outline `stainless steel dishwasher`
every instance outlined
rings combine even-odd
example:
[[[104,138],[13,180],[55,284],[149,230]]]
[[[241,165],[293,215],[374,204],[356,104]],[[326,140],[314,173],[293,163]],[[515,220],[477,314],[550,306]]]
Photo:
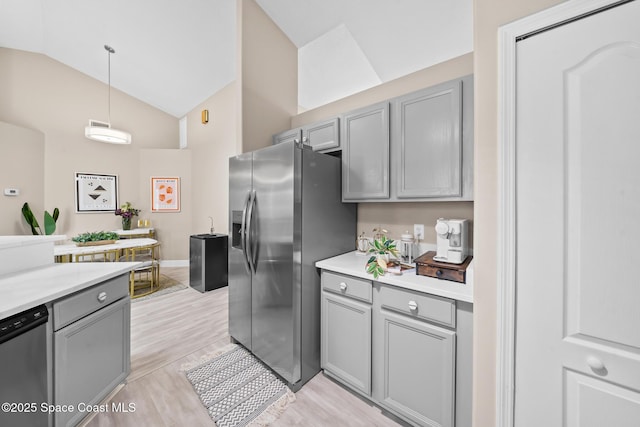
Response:
[[[49,416],[47,411],[43,411],[41,405],[48,404],[48,381],[46,324],[48,320],[48,309],[42,305],[7,318],[0,320],[0,403],[2,407],[0,411],[0,426],[28,426],[39,427],[48,425]]]

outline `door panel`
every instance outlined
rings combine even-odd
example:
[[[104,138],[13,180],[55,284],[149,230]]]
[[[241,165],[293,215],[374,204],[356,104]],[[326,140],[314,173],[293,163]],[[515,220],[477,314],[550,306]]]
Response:
[[[575,426],[628,425],[633,415],[637,425],[640,387],[640,310],[636,307],[640,297],[636,271],[640,261],[637,249],[640,233],[637,223],[640,216],[640,170],[637,165],[640,158],[640,78],[640,2],[634,1],[532,36],[517,43],[516,181],[517,253],[515,426],[560,425]]]
[[[461,136],[461,81],[457,80],[402,97],[397,99],[393,105],[394,117],[392,128],[395,137],[394,146],[397,193],[398,198],[417,198],[461,196],[462,141]]]
[[[255,354],[287,380],[295,384],[300,378],[300,368],[299,364],[300,344],[299,322],[295,322],[300,306],[299,296],[300,292],[299,286],[294,279],[294,210],[300,201],[294,198],[301,193],[295,191],[295,186],[300,180],[293,162],[299,162],[299,150],[295,150],[293,143],[282,143],[254,152],[253,175],[253,183],[256,196],[251,234],[252,244],[256,249],[253,254],[256,267],[252,285],[252,349]]]
[[[341,133],[343,137],[342,169],[343,185],[342,196],[344,201],[370,199],[389,199],[389,106],[388,101],[357,110],[344,115],[341,120]]]
[[[573,371],[565,371],[565,398],[567,402],[567,414],[566,427],[600,427],[604,426],[629,427],[636,427],[640,419],[640,393]],[[618,420],[612,424],[612,419]]]
[[[229,159],[229,233],[230,239],[228,251],[229,263],[228,269],[229,277],[229,334],[248,349],[252,349],[251,336],[251,276],[243,250],[243,244],[241,240],[241,235],[243,223],[243,215],[252,187],[252,153],[246,153]]]

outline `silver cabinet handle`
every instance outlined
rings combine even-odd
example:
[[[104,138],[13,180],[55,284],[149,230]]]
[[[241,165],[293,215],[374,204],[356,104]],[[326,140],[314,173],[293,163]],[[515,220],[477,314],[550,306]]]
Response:
[[[97,298],[99,302],[103,302],[107,299],[107,295],[106,292],[100,292],[97,297]]]
[[[342,292],[346,292],[346,291],[348,287],[346,283],[345,282],[341,282],[339,285]]]
[[[412,300],[408,302],[409,310],[413,312],[413,311],[417,311],[418,307],[418,304],[414,301]]]
[[[605,365],[602,360],[592,355],[588,356],[586,361],[587,361],[588,366],[596,373],[600,373],[605,372],[606,368]]]

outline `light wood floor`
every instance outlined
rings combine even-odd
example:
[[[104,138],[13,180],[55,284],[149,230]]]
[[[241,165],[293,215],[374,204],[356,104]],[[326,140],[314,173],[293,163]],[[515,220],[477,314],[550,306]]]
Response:
[[[213,422],[182,371],[189,365],[193,366],[207,356],[229,344],[227,287],[203,293],[189,288],[131,304],[131,372],[124,387],[111,397],[109,403],[121,403],[136,410],[128,412],[110,412],[99,413],[83,423],[90,427],[113,426],[123,427],[170,426],[214,426]],[[313,427],[336,426],[399,426],[396,422],[382,413],[379,408],[373,406],[320,373],[305,385],[296,394],[296,399],[272,426],[308,426]],[[188,284],[189,269],[185,268],[163,268],[161,273]]]

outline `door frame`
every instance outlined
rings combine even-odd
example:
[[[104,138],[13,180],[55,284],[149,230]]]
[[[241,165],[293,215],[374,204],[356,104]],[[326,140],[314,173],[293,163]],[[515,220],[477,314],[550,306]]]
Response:
[[[499,155],[498,172],[498,204],[497,279],[497,315],[496,394],[496,427],[514,427],[515,382],[516,300],[516,158],[516,80],[517,76],[516,59],[516,44],[518,40],[530,35],[550,29],[623,3],[636,0],[571,0],[500,27],[498,31],[498,148]]]

